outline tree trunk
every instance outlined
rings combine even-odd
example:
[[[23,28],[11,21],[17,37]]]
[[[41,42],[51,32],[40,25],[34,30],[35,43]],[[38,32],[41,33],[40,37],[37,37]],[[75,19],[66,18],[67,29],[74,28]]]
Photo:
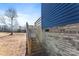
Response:
[[[13,18],[11,18],[11,35],[13,35]]]

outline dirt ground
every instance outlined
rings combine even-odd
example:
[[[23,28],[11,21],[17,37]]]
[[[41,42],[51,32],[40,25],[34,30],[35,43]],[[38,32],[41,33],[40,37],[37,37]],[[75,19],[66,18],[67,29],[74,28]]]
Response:
[[[24,56],[26,51],[26,38],[25,33],[14,33],[14,35],[10,36],[12,35],[8,35],[11,33],[0,33],[0,56]]]

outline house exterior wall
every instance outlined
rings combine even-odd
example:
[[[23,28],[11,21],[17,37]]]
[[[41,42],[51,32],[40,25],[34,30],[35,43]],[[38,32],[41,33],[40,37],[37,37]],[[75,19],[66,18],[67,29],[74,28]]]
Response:
[[[36,24],[36,32],[38,36],[37,37],[40,41],[48,54],[49,55],[58,56],[62,55],[63,56],[72,56],[72,55],[76,56],[78,55],[79,57],[79,47],[78,49],[79,45],[79,15],[78,17],[79,13],[79,4],[70,4],[64,3],[66,4],[62,3],[64,4],[58,4],[54,3],[56,4],[52,3],[54,4],[42,4],[42,12],[41,23],[41,27]],[[36,23],[40,23],[38,22],[40,21],[36,22]],[[46,30],[49,29],[49,31]]]
[[[42,12],[41,10],[42,14],[41,13],[42,17],[42,21],[41,19],[42,23],[42,27],[43,29],[48,28],[50,28],[58,26],[63,26],[69,24],[78,23],[79,21],[79,15],[78,17],[79,13],[79,4],[78,3],[74,4],[76,3],[53,3],[49,4],[49,3],[44,4],[43,2],[42,7]]]
[[[43,31],[42,35],[43,33],[43,42],[44,40],[43,44],[44,42],[43,48],[44,46],[48,55],[59,56],[79,56],[79,27],[78,29],[79,24],[72,24],[74,25],[70,25],[59,28],[55,29],[57,28],[53,29],[54,28],[50,29],[53,31],[49,32],[51,31],[47,32]],[[61,31],[62,29],[65,29],[65,31]],[[57,30],[57,31],[56,32],[56,30]],[[60,29],[61,29],[61,30],[60,30]]]

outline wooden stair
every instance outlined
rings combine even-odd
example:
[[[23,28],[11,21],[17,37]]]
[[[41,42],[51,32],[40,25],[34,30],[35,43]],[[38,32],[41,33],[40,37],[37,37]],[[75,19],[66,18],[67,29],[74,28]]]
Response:
[[[26,56],[40,56],[45,55],[45,52],[43,51],[45,51],[42,46],[40,42],[37,42],[36,38],[37,38],[35,31],[35,29],[31,28],[30,29],[28,23],[26,23]]]
[[[31,53],[27,55],[34,56],[40,56],[44,55],[44,50],[40,44],[35,40],[37,39],[31,39],[29,44],[30,44],[29,48],[27,45],[27,49],[31,49],[26,52],[30,52]]]
[[[35,40],[32,40],[32,51],[31,49],[32,55],[36,55],[43,54],[43,49],[41,45]]]

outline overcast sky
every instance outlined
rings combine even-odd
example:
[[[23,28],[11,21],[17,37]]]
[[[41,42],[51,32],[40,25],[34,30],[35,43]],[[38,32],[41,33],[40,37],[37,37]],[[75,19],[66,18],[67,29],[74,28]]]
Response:
[[[7,4],[8,3],[4,4],[6,3],[0,3],[0,15],[3,15],[3,17],[5,12],[8,8],[12,8],[16,9],[18,15],[17,19],[18,23],[22,26],[23,24],[24,26],[27,21],[30,25],[33,25],[36,20],[40,17],[41,17],[41,4],[39,3],[31,3],[33,4],[29,3],[13,3],[15,4],[11,3]]]

